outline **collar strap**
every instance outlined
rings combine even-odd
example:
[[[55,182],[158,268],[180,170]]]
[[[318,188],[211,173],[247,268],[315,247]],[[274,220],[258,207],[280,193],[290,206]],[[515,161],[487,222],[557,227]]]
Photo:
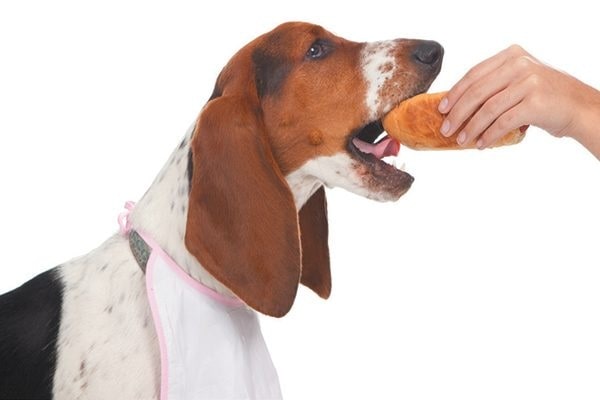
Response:
[[[146,242],[135,230],[130,230],[128,235],[130,248],[135,259],[143,273],[145,273],[150,255],[152,251],[150,246]]]
[[[131,227],[130,214],[135,207],[135,203],[131,201],[127,201],[124,206],[125,210],[118,216],[117,220],[120,228],[119,230],[120,234],[128,237],[130,248],[135,259],[143,273],[145,274],[149,258],[152,251],[150,245]]]

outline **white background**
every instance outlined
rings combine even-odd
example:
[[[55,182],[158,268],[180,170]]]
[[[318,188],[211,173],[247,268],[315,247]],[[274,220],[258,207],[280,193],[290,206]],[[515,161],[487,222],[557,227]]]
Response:
[[[409,171],[417,178],[410,192],[397,203],[379,204],[338,189],[329,191],[330,239],[334,289],[330,300],[324,301],[302,288],[293,309],[283,320],[263,319],[263,330],[280,375],[284,396],[293,399],[600,399],[600,162],[572,140],[555,138],[532,128],[522,145],[506,149],[444,153],[419,153],[402,149]],[[431,91],[447,89],[476,63],[513,43],[520,43],[539,58],[600,88],[597,13],[582,2],[572,1],[533,6],[524,1],[470,2],[453,1],[335,2],[175,2],[74,1],[70,0],[1,2],[0,11],[0,292],[7,291],[46,269],[92,249],[116,230],[115,218],[125,200],[140,198],[210,94],[217,74],[232,54],[251,39],[286,20],[306,20],[320,24],[337,34],[359,42],[408,36],[439,40],[446,49],[445,64]]]

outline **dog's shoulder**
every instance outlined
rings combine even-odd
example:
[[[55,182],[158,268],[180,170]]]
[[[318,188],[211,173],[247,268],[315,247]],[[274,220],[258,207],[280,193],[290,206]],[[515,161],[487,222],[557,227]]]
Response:
[[[51,398],[52,383],[56,360],[56,346],[61,316],[63,285],[58,273],[58,267],[41,274],[12,291],[0,296],[0,361],[0,398]]]

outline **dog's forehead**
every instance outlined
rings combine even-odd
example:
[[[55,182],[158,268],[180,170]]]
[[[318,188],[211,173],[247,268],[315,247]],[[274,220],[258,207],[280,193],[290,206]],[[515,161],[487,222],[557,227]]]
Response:
[[[260,37],[250,45],[251,50],[250,55],[254,72],[254,77],[257,94],[261,99],[268,95],[276,96],[280,94],[282,88],[292,72],[304,59],[307,50],[316,40],[327,39],[333,40],[334,36],[323,28],[317,25],[299,22],[289,22],[281,25]]]
[[[231,58],[218,77],[215,87],[215,93],[221,95],[226,90],[235,90],[247,87],[247,82],[255,79],[254,73],[258,72],[264,80],[275,75],[275,79],[281,81],[287,73],[276,73],[282,66],[291,68],[292,64],[301,60],[310,45],[317,39],[329,39],[338,43],[342,39],[337,37],[318,25],[302,22],[286,22],[276,27],[272,30],[256,38],[243,47]],[[210,99],[216,98],[214,92]]]
[[[271,31],[262,36],[263,40],[257,45],[265,49],[269,49],[284,52],[292,51],[298,46],[307,45],[318,38],[334,37],[333,35],[322,27],[318,25],[300,22],[289,22],[280,25]]]

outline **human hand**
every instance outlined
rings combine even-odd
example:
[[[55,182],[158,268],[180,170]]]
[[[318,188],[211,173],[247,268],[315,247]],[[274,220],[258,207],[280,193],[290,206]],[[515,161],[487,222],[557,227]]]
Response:
[[[554,69],[540,62],[518,45],[513,45],[472,68],[461,80],[456,83],[439,105],[439,111],[447,115],[441,127],[441,133],[445,136],[451,136],[469,117],[473,117],[458,134],[457,141],[461,146],[475,141],[478,148],[482,149],[492,144],[511,130],[526,125],[535,125],[558,137],[570,135],[586,145],[580,136],[588,134],[590,124],[586,122],[590,115],[600,114],[600,92],[569,75]]]

